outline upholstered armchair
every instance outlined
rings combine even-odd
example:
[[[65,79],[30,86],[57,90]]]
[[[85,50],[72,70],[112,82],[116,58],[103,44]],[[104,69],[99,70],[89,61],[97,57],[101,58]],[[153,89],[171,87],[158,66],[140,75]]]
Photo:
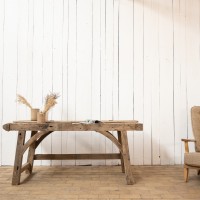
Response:
[[[195,139],[182,139],[182,140],[185,144],[184,164],[184,177],[186,183],[188,181],[189,169],[190,168],[192,168],[197,169],[197,173],[199,176],[200,172],[200,106],[195,106],[191,108],[191,117],[192,127],[194,138]],[[193,142],[195,146],[195,152],[189,152],[189,142]]]

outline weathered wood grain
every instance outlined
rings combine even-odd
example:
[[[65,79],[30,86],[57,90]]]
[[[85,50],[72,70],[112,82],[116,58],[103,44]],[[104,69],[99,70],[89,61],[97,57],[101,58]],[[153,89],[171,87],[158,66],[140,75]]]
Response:
[[[122,153],[124,164],[125,171],[127,184],[130,185],[134,184],[135,181],[134,181],[130,165],[129,147],[128,146],[127,133],[128,132],[124,131],[122,132],[121,133],[122,150]]]
[[[36,141],[32,142],[29,146],[29,150],[28,154],[27,163],[31,164],[30,165],[30,167],[26,169],[26,173],[30,173],[31,175],[33,167],[34,157],[36,146]],[[32,131],[31,134],[31,138],[33,138],[37,133],[37,131]],[[23,152],[25,152],[25,150],[27,149],[23,148]],[[29,142],[25,143],[28,144],[28,143]]]
[[[123,156],[121,152],[120,154],[121,164],[122,172],[125,173],[124,163],[123,158]],[[121,145],[121,142],[122,144],[121,133],[120,131],[116,132],[118,133],[118,140]]]
[[[18,185],[20,182],[21,171],[23,155],[23,143],[24,145],[26,131],[19,131],[18,133],[18,137],[16,149],[15,159],[13,173],[12,181],[12,185]]]
[[[142,130],[144,125],[133,120],[119,120],[117,121],[107,121],[89,124],[78,121],[68,122],[70,121],[52,121],[45,123],[41,123],[25,121],[10,123],[4,125],[3,128],[7,131],[19,131],[18,135],[18,139],[16,151],[15,161],[13,175],[12,184],[15,185],[21,184],[20,183],[21,172],[25,171],[30,174],[32,173],[34,160],[86,160],[93,159],[91,160],[110,159],[121,159],[122,168],[122,172],[125,172],[127,184],[132,185],[134,181],[132,173],[130,167],[130,160],[127,133],[128,130]],[[120,153],[94,154],[36,154],[35,156],[35,151],[38,146],[46,137],[46,136],[55,131],[94,131],[98,132],[106,137],[112,141],[118,148]],[[28,156],[26,164],[22,166],[23,155],[27,149],[29,149]],[[31,136],[29,140],[24,144],[25,140],[25,135],[26,131],[31,131]],[[118,140],[110,131],[117,131],[118,135]]]
[[[37,131],[39,132],[35,131],[32,131],[31,136],[31,138],[27,141],[23,147],[23,153],[30,147],[34,144],[35,146],[34,142],[35,144],[38,139],[39,138],[43,137],[42,136],[47,134],[47,132],[43,131]]]
[[[109,131],[97,131],[100,133],[111,140],[118,148],[120,151],[121,153],[122,149],[121,144],[119,142]]]
[[[109,159],[120,159],[120,154],[118,153],[112,154],[37,154],[34,156],[34,160],[87,160],[94,159],[92,160]]]
[[[30,163],[26,163],[22,166],[21,171],[21,173],[26,170],[28,170],[30,173],[31,169],[31,164]]]
[[[119,131],[127,130],[125,131],[138,130],[142,130],[143,128],[143,124],[133,121],[125,122],[115,122],[117,123],[109,122],[103,122],[91,124],[84,124],[78,121],[76,122],[54,121],[56,122],[36,123],[28,122],[14,123],[10,123],[3,125],[4,130],[9,131],[13,130],[17,131],[21,130],[32,131],[78,131],[105,131],[103,130],[110,131],[116,131],[121,130]]]

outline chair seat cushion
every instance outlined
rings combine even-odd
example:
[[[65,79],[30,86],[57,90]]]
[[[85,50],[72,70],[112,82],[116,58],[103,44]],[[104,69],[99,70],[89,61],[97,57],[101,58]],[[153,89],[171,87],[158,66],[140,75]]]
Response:
[[[184,156],[184,163],[188,165],[196,166],[200,166],[200,153],[198,152],[192,152],[190,153],[185,153]]]

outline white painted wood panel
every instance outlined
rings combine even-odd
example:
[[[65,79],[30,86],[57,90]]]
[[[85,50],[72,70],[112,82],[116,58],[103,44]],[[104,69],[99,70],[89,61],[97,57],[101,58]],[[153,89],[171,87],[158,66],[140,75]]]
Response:
[[[27,47],[28,37],[27,31],[28,29],[28,2],[23,0],[20,0],[19,3],[18,7],[19,11],[18,25],[17,38],[17,78],[16,93],[27,97],[29,88],[27,87],[28,85],[28,67],[27,69],[28,64],[28,60],[23,58],[27,58],[28,46]],[[27,119],[30,115],[30,109],[23,105],[17,104],[16,117],[18,119]],[[26,135],[26,139],[30,138],[30,134],[29,131]],[[24,158],[24,163],[26,159],[26,155]],[[27,156],[27,151],[26,154]]]
[[[106,1],[102,0],[104,1],[100,1],[100,120],[106,118],[106,78],[106,66],[106,43]],[[107,140],[104,136],[100,135],[99,140],[99,145],[100,149],[99,150],[100,153],[105,153],[106,151],[106,140]],[[105,160],[100,160],[101,164],[105,166],[106,162]]]
[[[152,156],[151,161],[153,165],[157,165],[161,164],[160,161],[160,122],[159,124],[160,118],[160,75],[159,77],[160,72],[160,68],[159,49],[159,31],[158,33],[159,27],[159,6],[157,2],[158,1],[152,1],[151,8],[152,13],[151,15],[152,19],[151,24],[155,28],[151,30],[151,37],[152,43],[150,44],[156,47],[152,49],[150,46],[150,51],[152,52],[151,57],[152,61],[151,66],[152,64],[152,70],[151,77],[152,81],[151,86],[152,86],[151,91],[151,97],[152,101],[151,106],[152,117],[151,132],[151,138],[152,144],[151,142],[152,147],[151,148]]]
[[[112,114],[112,82],[113,76],[112,78],[113,72],[113,41],[114,37],[113,30],[113,15],[114,11],[113,6],[113,1],[105,1],[106,5],[105,3],[105,75],[105,86],[106,84],[105,93],[106,91],[105,98],[105,105],[101,105],[104,106],[105,106],[105,119],[112,119],[113,115]],[[106,142],[105,146],[106,146],[105,152],[108,153],[112,153],[113,149],[112,142],[107,138],[106,137]],[[106,165],[110,165],[112,164],[112,160],[106,160]]]
[[[61,119],[64,120],[68,120],[68,77],[69,59],[68,54],[69,56],[69,0],[67,1],[63,1],[63,10],[62,29],[62,93],[61,91],[62,95],[60,98],[62,99],[62,104]],[[62,139],[61,143],[62,149],[61,153],[65,154],[69,151],[67,151],[68,143],[68,132],[63,132],[62,135]],[[62,163],[62,165],[67,165],[68,163],[68,162],[63,160]]]
[[[0,45],[1,43],[0,52],[0,125],[2,128],[3,123],[3,84],[4,66],[4,35],[5,17],[5,1],[0,1]],[[2,165],[2,135],[3,131],[2,129],[1,127],[0,135],[0,165]]]
[[[133,2],[128,0],[124,0],[126,1],[120,1],[119,16],[119,50],[119,76],[119,119],[133,119]],[[129,151],[130,155],[131,162],[133,163],[133,131],[131,131],[128,135],[128,140],[130,147]]]
[[[92,0],[86,0],[84,1],[77,1],[77,59],[77,69],[76,100],[76,114],[77,120],[84,120],[91,119],[91,106],[92,78],[91,70],[92,68],[91,64],[92,46]],[[91,145],[92,137],[92,132],[76,132],[76,153],[92,153],[92,143]],[[80,160],[75,162],[78,165],[87,165],[92,163],[88,160],[84,161]]]
[[[144,6],[143,15],[143,30],[144,34],[143,39],[143,43],[144,47],[143,52],[143,66],[144,64],[143,70],[144,90],[143,88],[144,94],[143,92],[144,98],[144,118],[143,123],[145,124],[144,129],[144,165],[151,165],[152,163],[152,106],[154,103],[152,100],[152,75],[154,70],[153,69],[154,64],[153,61],[154,55],[152,49],[155,46],[154,33],[151,28],[153,25],[154,21],[151,20],[153,20],[152,1],[150,0],[144,0],[144,5],[148,5],[149,6]]]
[[[3,77],[2,98],[2,102],[3,106],[2,111],[2,123],[6,123],[12,119],[16,120],[16,101],[15,103],[16,96],[17,74],[18,69],[17,66],[17,44],[18,22],[18,6],[17,2],[9,1],[5,1],[4,10],[4,15],[3,36],[4,41],[3,44]],[[9,134],[8,132],[2,131],[2,139],[1,143],[2,147],[2,165],[12,165],[14,160],[14,155],[16,143],[16,134]]]
[[[34,107],[41,108],[44,97],[43,96],[43,87],[39,87],[43,85],[43,65],[42,61],[43,57],[43,30],[43,1],[38,0],[34,0],[33,3],[33,16],[32,27],[33,25],[32,34],[33,39],[32,48],[32,72],[31,71],[28,73],[32,73],[32,77],[31,83],[32,87],[32,104]],[[36,149],[36,153],[41,153],[41,145]],[[37,161],[34,163],[40,165],[42,161]]]
[[[101,9],[100,11],[101,0],[96,0],[98,1],[92,1],[92,33],[91,37],[92,41],[91,58],[91,74],[92,78],[91,91],[91,118],[99,120],[101,111],[100,112],[101,106],[100,101],[101,95],[100,97],[101,87],[101,75],[100,77],[101,63],[100,61],[101,57],[101,51],[100,44],[101,40],[100,35],[101,35],[100,30],[101,30],[100,23],[101,19],[100,17]],[[102,136],[96,132],[92,132],[92,152],[95,153],[99,153],[101,148],[100,145],[100,140]],[[99,161],[93,160],[91,165],[98,165],[102,164],[102,161]]]
[[[75,120],[76,118],[76,98],[77,78],[77,32],[76,34],[77,26],[77,21],[76,23],[77,17],[77,2],[78,1],[74,0],[73,1],[69,0],[68,5],[68,22],[68,37],[67,42],[68,40],[67,63],[67,71],[68,69],[67,78],[67,108],[67,119],[70,120]],[[66,136],[62,139],[64,140],[63,148],[65,148],[65,152],[71,153],[75,153],[76,151],[76,133],[74,132],[68,132]],[[75,164],[75,161],[66,161],[66,164],[73,165]]]
[[[173,21],[174,33],[174,103],[175,137],[175,154],[174,156],[175,160],[175,164],[181,164],[182,162],[183,151],[184,151],[183,145],[181,141],[181,138],[187,138],[187,115],[188,117],[187,108],[186,85],[186,72],[185,53],[186,49],[185,42],[185,2],[174,1],[173,8],[173,15],[174,23]]]
[[[30,119],[30,110],[23,105],[16,104],[16,93],[24,95],[34,107],[42,108],[46,94],[52,91],[60,94],[57,105],[49,113],[49,119],[61,120],[114,119],[136,119],[144,124],[144,131],[128,133],[131,163],[136,165],[183,164],[183,145],[180,140],[186,137],[192,138],[190,110],[191,106],[200,104],[200,96],[197,89],[200,84],[200,36],[200,0],[175,0],[171,1],[151,0],[84,0],[21,0],[17,1],[7,0],[0,0],[0,125],[18,119]],[[95,153],[118,152],[117,148],[106,138],[94,132],[56,132],[46,138],[36,151],[40,153]],[[0,165],[13,165],[14,157],[16,141],[16,133],[7,133],[1,127],[0,132]],[[105,165],[120,164],[119,160],[89,161],[37,161],[36,164],[49,165]]]
[[[52,49],[53,53],[53,61],[52,59],[53,68],[52,75],[53,73],[52,80],[52,91],[56,92],[60,94],[63,94],[62,87],[62,83],[63,73],[62,69],[63,69],[62,57],[63,51],[62,47],[63,29],[63,1],[61,0],[57,0],[53,2],[54,11],[53,14],[53,43]],[[52,134],[52,153],[57,154],[61,154],[62,152],[62,133],[60,132],[56,132]],[[62,98],[58,98],[58,103],[52,111],[52,119],[59,120],[61,120],[62,108]],[[61,165],[61,161],[52,161],[52,165]]]
[[[162,3],[159,0],[159,46],[160,68],[160,135],[161,133],[160,141],[160,154],[161,164],[174,164],[174,106],[173,108],[174,93],[173,89],[174,83],[174,67],[173,58],[174,60],[173,53],[173,35],[172,2],[170,1],[166,1]]]
[[[119,4],[120,2],[116,0],[114,0],[113,3],[113,65],[112,84],[112,119],[114,120],[118,120],[119,118]],[[113,144],[112,143],[113,149],[113,153],[118,153],[119,151],[117,147]],[[121,164],[119,160],[113,160],[113,165]],[[116,136],[114,137],[118,137],[116,132],[114,132],[112,133]]]
[[[42,106],[44,103],[44,98],[46,94],[53,90],[53,81],[52,83],[53,77],[53,33],[54,29],[53,24],[53,19],[54,13],[53,0],[44,0],[43,3],[43,16],[41,20],[41,23],[43,23],[43,36],[42,47],[43,51],[42,55],[43,59],[42,64],[43,69],[42,78],[43,81],[42,86],[43,91],[42,94],[43,98],[41,102]],[[42,147],[42,153],[52,153],[52,135],[50,135],[44,140],[43,141],[41,145]],[[53,163],[50,161],[45,161],[47,160],[43,161],[42,160],[42,165],[50,165]],[[48,113],[48,118],[51,119],[51,112]]]
[[[133,102],[134,102],[133,106],[134,110],[133,109],[134,114],[133,115],[134,119],[136,119],[142,122],[144,121],[144,76],[144,48],[143,50],[144,44],[144,26],[143,28],[144,22],[143,16],[144,8],[144,2],[142,1],[136,1],[134,4],[134,18],[133,27],[134,31],[133,35],[134,39],[134,50],[133,54],[134,66],[133,70],[134,76],[133,80],[134,82],[134,93]],[[134,132],[134,139],[133,137],[134,142],[133,146],[134,150],[133,160],[133,164],[139,165],[143,165],[144,163],[144,132],[142,131],[136,131],[138,132]]]

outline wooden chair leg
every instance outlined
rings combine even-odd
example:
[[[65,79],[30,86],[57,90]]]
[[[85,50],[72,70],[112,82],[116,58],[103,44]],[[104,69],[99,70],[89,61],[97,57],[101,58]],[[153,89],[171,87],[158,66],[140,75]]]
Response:
[[[126,131],[122,131],[121,134],[122,150],[123,154],[122,152],[123,158],[125,171],[127,184],[129,185],[133,185],[135,181],[134,181],[131,169],[130,162],[129,149],[128,144],[127,133]]]
[[[19,131],[18,134],[17,144],[16,148],[15,159],[13,173],[12,181],[12,185],[19,185],[20,183],[21,172],[23,157],[23,147],[25,139],[26,131]]]
[[[33,169],[33,165],[35,152],[36,146],[36,142],[35,142],[31,145],[30,145],[28,153],[27,162],[28,163],[30,163],[30,168],[26,170],[27,175],[28,174],[31,174]],[[38,131],[32,131],[31,133],[31,137],[35,135],[37,132]]]
[[[189,168],[188,169],[185,165],[184,168],[184,178],[185,182],[188,182]]]
[[[122,153],[120,151],[121,157],[121,168],[123,173],[125,173],[124,162]],[[121,136],[121,132],[120,131],[116,132],[118,133],[118,140],[120,144],[122,143],[121,140],[122,142]]]
[[[200,175],[200,169],[197,170],[197,175]]]

